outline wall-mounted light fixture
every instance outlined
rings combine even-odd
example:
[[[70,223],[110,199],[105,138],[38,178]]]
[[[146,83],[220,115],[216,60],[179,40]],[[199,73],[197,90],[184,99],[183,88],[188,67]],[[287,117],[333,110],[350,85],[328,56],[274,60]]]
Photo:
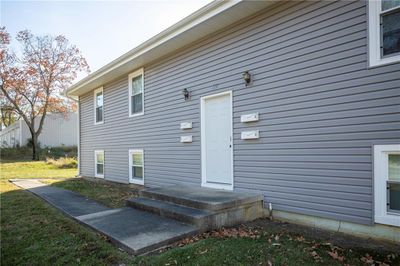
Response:
[[[188,100],[190,96],[190,93],[186,88],[182,90],[182,94],[183,94],[185,100]]]
[[[245,71],[242,75],[243,79],[245,82],[245,84],[246,86],[250,84],[249,83],[251,82],[251,74],[247,71]]]

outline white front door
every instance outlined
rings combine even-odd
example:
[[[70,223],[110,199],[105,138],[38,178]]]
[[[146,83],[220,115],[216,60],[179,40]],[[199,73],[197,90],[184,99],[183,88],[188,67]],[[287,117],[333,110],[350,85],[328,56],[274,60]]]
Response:
[[[233,145],[232,138],[232,93],[230,91],[201,98],[201,137],[202,159],[202,186],[223,189],[233,189],[232,156]]]

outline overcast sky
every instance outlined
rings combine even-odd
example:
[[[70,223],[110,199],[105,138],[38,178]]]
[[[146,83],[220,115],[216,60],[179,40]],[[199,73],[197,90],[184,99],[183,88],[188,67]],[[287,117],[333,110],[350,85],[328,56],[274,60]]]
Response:
[[[49,34],[53,35],[62,34],[81,49],[89,64],[92,72],[153,36],[183,18],[210,2],[210,0],[178,0],[152,1],[148,0],[136,1],[30,1],[8,1],[0,0],[1,10],[1,25],[6,27],[9,33],[14,37],[17,32],[24,29],[29,29],[35,34],[40,35]]]

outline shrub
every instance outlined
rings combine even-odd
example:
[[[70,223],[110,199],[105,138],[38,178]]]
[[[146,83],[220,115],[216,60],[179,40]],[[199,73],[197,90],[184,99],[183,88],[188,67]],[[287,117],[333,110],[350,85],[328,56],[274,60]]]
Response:
[[[32,157],[32,149],[28,147],[23,147],[9,148],[5,147],[0,149],[0,159],[3,160],[21,160],[19,161],[30,160]]]
[[[44,160],[48,157],[52,158],[69,157],[77,157],[77,146],[62,146],[60,147],[46,147],[42,148],[38,151],[40,160]],[[0,159],[3,160],[19,160],[17,161],[31,160],[32,154],[32,148],[25,146],[26,147],[4,148],[0,148]]]
[[[40,156],[41,154],[41,158],[45,158],[49,157],[53,158],[70,157],[77,157],[77,147],[75,146],[62,146],[58,147],[46,147],[42,149],[41,148]]]
[[[77,168],[77,161],[75,158],[67,157],[61,157],[57,159],[50,158],[46,158],[47,165],[48,164],[49,164],[53,165],[58,168],[64,169],[69,168]]]

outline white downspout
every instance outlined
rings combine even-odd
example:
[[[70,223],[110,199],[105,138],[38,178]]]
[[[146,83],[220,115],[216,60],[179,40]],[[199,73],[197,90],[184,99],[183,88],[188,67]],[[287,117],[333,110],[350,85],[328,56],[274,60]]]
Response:
[[[79,98],[78,96],[77,106],[78,104],[77,112],[78,116],[77,121],[78,124],[77,129],[78,132],[77,137],[78,144],[77,142],[77,153],[78,159],[77,157],[78,171],[78,176],[82,175],[81,174],[80,167],[81,164],[80,161],[80,103]]]

